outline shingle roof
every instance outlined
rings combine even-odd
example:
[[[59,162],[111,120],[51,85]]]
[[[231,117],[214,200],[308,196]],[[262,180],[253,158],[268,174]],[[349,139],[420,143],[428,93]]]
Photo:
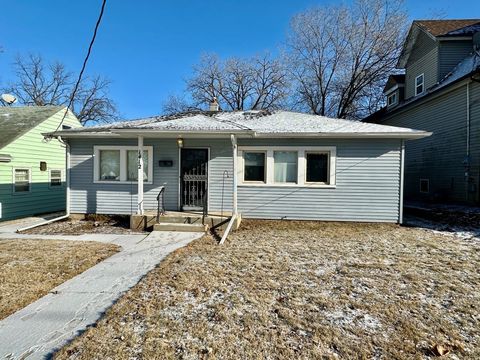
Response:
[[[35,127],[65,107],[59,106],[25,106],[23,107],[0,107],[0,149],[4,147]]]
[[[65,137],[76,134],[101,133],[109,134],[122,132],[131,130],[163,132],[176,134],[183,133],[236,133],[255,134],[259,136],[287,136],[320,135],[350,136],[371,134],[381,136],[405,135],[405,138],[419,136],[426,133],[416,130],[375,124],[361,123],[363,122],[341,119],[334,119],[322,116],[288,111],[271,111],[261,110],[259,111],[212,112],[199,112],[178,114],[171,116],[159,116],[87,128],[66,130],[56,133]]]
[[[434,36],[445,36],[466,35],[470,35],[479,30],[478,29],[475,31],[476,27],[471,25],[476,25],[480,24],[480,19],[454,19],[452,20],[415,20],[413,23],[418,25],[428,32]],[[458,31],[468,27],[468,31]]]

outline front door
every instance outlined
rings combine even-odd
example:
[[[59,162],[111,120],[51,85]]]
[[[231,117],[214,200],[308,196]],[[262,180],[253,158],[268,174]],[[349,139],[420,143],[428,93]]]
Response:
[[[181,148],[181,155],[180,180],[181,207],[183,211],[193,211],[206,209],[207,205],[208,183],[208,149]]]

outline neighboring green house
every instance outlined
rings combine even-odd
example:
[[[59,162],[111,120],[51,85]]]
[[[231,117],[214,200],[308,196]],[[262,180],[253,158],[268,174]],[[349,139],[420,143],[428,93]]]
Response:
[[[387,125],[414,128],[432,132],[433,136],[406,144],[405,181],[405,196],[406,200],[421,201],[458,202],[474,204],[480,204],[480,19],[463,19],[461,20],[418,20],[413,22],[403,48],[398,64],[398,69],[404,69],[404,74],[390,76],[384,89],[387,103],[386,107],[368,117],[364,121]]]
[[[46,142],[42,134],[56,130],[65,112],[65,107],[57,106],[30,106],[26,107],[0,107],[0,203],[1,209],[0,220],[9,220],[32,215],[65,210],[66,206],[66,148],[61,142],[55,139]],[[80,123],[70,110],[60,128],[82,127]]]

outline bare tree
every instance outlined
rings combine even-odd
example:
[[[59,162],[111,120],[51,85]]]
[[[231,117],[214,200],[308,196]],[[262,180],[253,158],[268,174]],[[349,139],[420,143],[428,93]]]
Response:
[[[380,103],[382,95],[381,89],[388,74],[394,71],[405,33],[407,17],[401,2],[393,0],[358,0],[350,6],[338,5],[311,9],[295,16],[291,23],[291,29],[287,43],[286,58],[295,89],[294,98],[296,107],[316,114],[342,118],[361,118]]]
[[[64,65],[58,62],[46,65],[41,56],[31,54],[26,58],[19,56],[15,60],[14,67],[17,80],[1,90],[15,95],[21,104],[42,106],[51,105],[68,105],[75,79],[72,73],[67,71]],[[93,122],[108,122],[118,119],[115,105],[108,94],[110,81],[100,76],[83,78],[81,82],[72,103],[71,109],[83,125]]]
[[[169,115],[185,112],[200,111],[201,109],[191,104],[184,96],[178,95],[170,95],[167,99],[163,104],[162,109],[164,114]]]
[[[213,99],[217,99],[222,109],[227,110],[270,109],[280,107],[288,96],[288,76],[285,68],[279,60],[273,59],[268,55],[245,59],[235,57],[224,60],[213,54],[203,55],[200,61],[193,69],[193,76],[187,80],[187,92],[194,104],[187,107],[194,108],[205,108]],[[166,108],[173,108],[178,107],[178,98],[171,98],[167,101]]]

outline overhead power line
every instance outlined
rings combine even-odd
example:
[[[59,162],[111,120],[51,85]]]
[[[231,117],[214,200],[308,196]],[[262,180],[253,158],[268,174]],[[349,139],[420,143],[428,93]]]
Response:
[[[106,0],[103,0],[101,8],[94,30],[92,38],[90,42],[86,56],[83,62],[83,64],[77,80],[74,87],[64,114],[60,122],[55,131],[55,132],[59,130],[63,123],[68,113],[68,111],[72,105],[77,91],[81,81],[84,72],[89,58],[96,38],[99,26],[101,22],[106,4]]]

